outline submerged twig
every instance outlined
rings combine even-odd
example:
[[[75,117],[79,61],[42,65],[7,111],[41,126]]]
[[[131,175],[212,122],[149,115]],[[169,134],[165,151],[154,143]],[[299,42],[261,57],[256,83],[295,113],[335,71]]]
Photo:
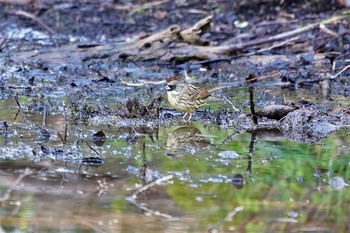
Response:
[[[167,175],[169,176],[165,176],[158,179],[148,184],[143,186],[137,190],[133,193],[132,198],[136,199],[138,195],[156,185],[158,185],[165,181],[170,180],[173,178],[173,175]]]
[[[238,134],[240,132],[238,130],[236,131],[225,139],[223,142],[224,145],[227,141],[228,141],[232,140],[234,136]]]
[[[224,219],[218,222],[215,226],[211,227],[210,227],[209,231],[210,233],[215,232],[217,232],[220,227],[221,227],[224,222],[232,221],[232,219],[234,216],[235,215],[239,212],[245,209],[244,208],[243,206],[239,206],[237,207],[228,213]]]
[[[135,191],[132,195],[126,198],[129,202],[133,204],[140,209],[145,211],[154,215],[160,216],[169,219],[173,219],[173,217],[171,215],[167,214],[157,211],[153,210],[149,208],[144,204],[138,203],[136,202],[136,198],[143,192],[151,188],[156,185],[158,185],[165,181],[169,180],[173,178],[173,175],[169,175],[160,178],[148,184],[143,186]]]
[[[238,109],[234,106],[234,105],[226,96],[222,94],[222,97],[225,101],[227,103],[231,106],[234,111],[238,112],[240,110]]]
[[[85,140],[86,145],[93,151],[97,154],[100,155],[100,153],[95,149],[86,141]]]
[[[160,212],[161,211],[154,210],[150,208],[143,204],[139,203],[136,202],[135,199],[131,198],[127,200],[129,201],[129,202],[133,204],[138,208],[146,212],[154,215],[163,217],[169,219],[174,219],[174,217],[168,214]]]
[[[22,174],[16,179],[10,188],[8,188],[8,189],[5,193],[0,199],[0,203],[5,201],[9,199],[10,195],[10,194],[14,189],[21,181],[24,177],[30,174],[30,171],[27,167]]]

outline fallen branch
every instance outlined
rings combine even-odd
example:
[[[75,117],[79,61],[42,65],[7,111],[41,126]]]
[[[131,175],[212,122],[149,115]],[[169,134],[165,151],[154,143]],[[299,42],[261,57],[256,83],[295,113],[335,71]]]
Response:
[[[347,17],[347,15],[345,14],[340,16],[335,16],[331,18],[315,23],[299,28],[293,30],[268,37],[249,41],[230,45],[228,45],[213,47],[214,49],[219,51],[222,50],[230,51],[231,52],[243,49],[250,47],[273,42],[293,37],[311,30],[318,28],[322,25],[328,24],[342,18]]]
[[[103,59],[108,57],[112,60],[145,61],[170,61],[177,64],[189,61],[198,60],[205,60],[202,64],[220,60],[228,61],[232,59],[232,53],[241,50],[260,45],[277,41],[281,41],[278,45],[272,45],[269,49],[286,44],[296,39],[297,35],[316,29],[320,29],[320,25],[326,25],[337,20],[347,17],[347,13],[319,21],[303,27],[279,34],[240,43],[235,43],[227,41],[221,45],[215,46],[204,46],[204,41],[200,37],[210,26],[212,16],[208,16],[200,20],[190,28],[182,28],[178,25],[174,24],[161,31],[143,38],[131,41],[84,48],[79,48],[75,45],[69,45],[38,52],[39,51],[27,51],[16,54],[12,58],[15,62],[32,61],[39,60],[51,64],[69,64],[83,62],[92,59]],[[136,85],[141,86],[141,84]]]

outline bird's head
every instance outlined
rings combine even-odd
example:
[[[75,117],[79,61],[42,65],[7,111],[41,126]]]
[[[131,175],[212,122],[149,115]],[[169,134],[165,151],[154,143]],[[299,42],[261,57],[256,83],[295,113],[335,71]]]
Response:
[[[183,86],[185,86],[184,80],[183,82],[179,77],[174,76],[172,77],[166,79],[166,80],[168,84],[167,85],[165,89],[169,92],[180,92],[183,88]]]

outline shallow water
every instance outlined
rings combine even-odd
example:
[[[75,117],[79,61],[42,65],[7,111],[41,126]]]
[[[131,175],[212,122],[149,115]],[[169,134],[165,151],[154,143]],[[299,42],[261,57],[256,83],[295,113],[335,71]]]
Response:
[[[1,197],[26,167],[31,171],[10,194],[9,199],[3,202],[1,212],[1,227],[7,232],[202,232],[211,230],[241,232],[292,232],[297,231],[332,232],[347,232],[349,228],[348,216],[350,199],[349,190],[346,183],[349,179],[350,139],[348,131],[341,131],[315,144],[306,144],[289,141],[275,134],[253,135],[249,133],[238,134],[224,144],[225,139],[236,131],[232,128],[225,129],[214,126],[205,126],[198,122],[188,125],[140,129],[135,128],[133,133],[112,127],[102,127],[106,137],[102,146],[98,146],[91,141],[92,136],[100,127],[86,127],[69,125],[67,145],[63,145],[55,134],[45,143],[34,127],[24,125],[40,124],[42,118],[41,113],[27,118],[20,115],[13,121],[16,111],[9,111],[5,120],[10,126],[7,133],[2,132],[0,142],[2,146],[0,159],[1,179]],[[140,193],[134,200],[130,197],[146,182],[158,179],[172,174],[173,178]],[[105,163],[99,167],[79,166],[83,157],[102,157]],[[62,125],[59,117],[49,116],[48,121],[48,129],[59,129]],[[61,153],[43,153],[39,145],[64,151]]]
[[[121,87],[118,83],[94,82],[94,78],[74,77],[76,70],[54,72],[47,76],[34,70],[28,71],[24,76],[8,69],[1,79],[5,85],[1,90],[0,107],[1,111],[0,126],[0,196],[4,198],[0,214],[2,230],[6,232],[215,232],[346,232],[350,231],[349,216],[350,194],[348,189],[350,153],[350,139],[348,131],[340,131],[314,144],[301,143],[287,140],[278,132],[237,133],[233,127],[221,127],[199,121],[200,114],[195,115],[192,125],[183,124],[179,115],[173,117],[180,120],[164,119],[157,123],[135,124],[131,121],[101,114],[93,118],[87,118],[80,113],[89,110],[89,106],[101,109],[101,113],[108,113],[107,109],[116,109],[115,101],[124,100],[128,97],[137,97],[148,103],[154,96],[147,96],[148,92],[158,95],[164,92],[162,85],[154,86],[151,91],[146,91],[147,87]],[[281,102],[285,99],[296,102],[304,98],[312,100],[322,95],[312,90],[285,90],[271,89],[256,90],[256,104],[259,108],[267,102]],[[248,109],[246,88],[231,88],[223,93],[242,111]],[[230,107],[216,94],[204,108],[216,109]],[[30,173],[14,186],[15,181],[27,168]],[[99,141],[92,137],[101,130],[106,137]],[[72,102],[85,105],[87,109],[74,109]],[[154,181],[164,180],[142,191],[142,187]],[[26,80],[32,75],[36,77],[33,85]],[[45,110],[47,110],[46,126],[42,123]],[[327,107],[328,101],[318,103]],[[168,106],[166,101],[162,105],[166,110]],[[12,191],[5,197],[7,190]]]

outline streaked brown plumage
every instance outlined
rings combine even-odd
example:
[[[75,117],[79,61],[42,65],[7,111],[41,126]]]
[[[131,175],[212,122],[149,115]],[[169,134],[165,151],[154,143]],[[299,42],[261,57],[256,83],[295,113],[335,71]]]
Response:
[[[224,88],[225,87],[216,87],[208,90],[204,88],[197,87],[187,83],[183,80],[177,77],[171,77],[167,79],[168,84],[166,88],[167,92],[168,100],[171,106],[181,112],[185,112],[183,119],[188,122],[191,120],[193,113],[195,113],[198,108],[203,105],[206,99],[215,92]],[[187,115],[189,117],[186,119]]]

